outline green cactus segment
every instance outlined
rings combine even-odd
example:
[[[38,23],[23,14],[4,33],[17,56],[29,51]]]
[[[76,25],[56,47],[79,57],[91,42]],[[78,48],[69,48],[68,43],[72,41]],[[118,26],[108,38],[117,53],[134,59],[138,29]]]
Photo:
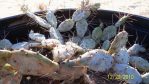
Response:
[[[124,16],[118,20],[115,24],[116,27],[118,27],[122,25],[126,22],[129,17],[130,16]]]
[[[9,40],[5,39],[1,39],[3,40],[0,40],[0,49],[2,49],[6,48],[7,49],[11,48],[12,44]]]
[[[101,40],[106,41],[104,40],[109,40],[116,35],[117,29],[115,26],[111,25],[112,26],[108,26],[103,30],[103,34]]]
[[[125,47],[128,40],[128,33],[125,31],[121,31],[123,32],[119,32],[115,37],[110,46],[109,51],[108,49],[109,54],[113,54],[119,52],[119,50],[123,47]]]
[[[92,31],[92,37],[98,44],[100,41],[102,36],[102,32],[101,27],[97,27],[93,29],[95,30]]]
[[[140,57],[136,56],[131,56],[130,59],[130,64],[134,67],[141,71],[149,71],[149,62],[146,60]]]
[[[56,39],[59,40],[63,45],[64,41],[64,40],[62,36],[58,30],[56,28],[52,27],[51,27],[49,31],[51,39],[52,37],[52,39]]]
[[[109,40],[105,40],[102,45],[101,49],[108,50],[110,46],[110,41]]]
[[[67,19],[61,23],[58,28],[59,31],[61,32],[65,32],[70,31],[73,27],[75,22],[71,19]]]
[[[0,50],[0,60],[3,59],[5,59],[11,57],[12,53],[11,51],[7,50]]]
[[[143,75],[142,76],[142,80],[143,84],[149,84],[149,72]]]
[[[89,38],[85,38],[80,42],[80,46],[85,49],[94,49],[96,47],[96,43],[93,39]]]
[[[46,18],[48,22],[52,27],[56,28],[57,26],[57,19],[53,12],[54,11],[48,10],[47,15],[46,13]]]

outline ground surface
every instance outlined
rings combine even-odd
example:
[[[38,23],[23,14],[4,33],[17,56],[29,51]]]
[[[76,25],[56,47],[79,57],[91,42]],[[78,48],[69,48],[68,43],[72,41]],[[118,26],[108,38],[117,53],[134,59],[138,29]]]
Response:
[[[101,3],[101,9],[113,10],[126,12],[135,14],[140,15],[147,17],[149,17],[149,0],[90,0],[92,3],[99,2]],[[20,11],[20,7],[24,2],[24,0],[0,0],[0,18],[2,18],[14,15],[21,14],[22,12]],[[50,7],[51,9],[66,8],[75,8],[79,6],[81,0],[51,0],[50,3]],[[39,6],[39,4],[49,5],[48,4],[49,0],[26,0],[27,4],[29,4],[29,8],[30,7],[32,11],[37,11]]]

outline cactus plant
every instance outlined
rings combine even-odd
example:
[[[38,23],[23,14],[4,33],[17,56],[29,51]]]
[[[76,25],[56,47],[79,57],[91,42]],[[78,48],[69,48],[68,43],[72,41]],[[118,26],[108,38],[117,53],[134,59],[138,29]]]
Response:
[[[111,25],[112,26],[108,26],[103,30],[103,34],[101,40],[106,41],[104,40],[109,40],[116,35],[117,28],[115,26]]]
[[[134,68],[126,64],[115,64],[113,68],[113,69],[115,72],[115,74],[117,74],[121,76],[122,77],[119,79],[124,80],[129,84],[139,84],[143,81],[142,80],[140,73]],[[127,77],[128,78],[125,77],[126,75]],[[129,78],[129,76],[130,76],[130,77]]]
[[[84,37],[85,33],[87,32],[88,24],[86,20],[84,19],[81,20],[77,22],[76,21],[76,26],[77,36],[82,37]]]
[[[77,63],[84,66],[88,66],[89,69],[96,71],[104,72],[109,70],[112,66],[114,61],[111,55],[107,53],[107,51],[100,49],[94,49],[96,50],[92,50],[81,55],[81,56],[76,59],[74,59]]]
[[[53,12],[54,11],[48,10],[46,16],[47,21],[52,27],[56,28],[57,26],[57,19]]]
[[[125,47],[128,40],[128,33],[125,31],[121,31],[123,32],[120,32],[117,34],[112,42],[108,51],[111,55],[112,54],[119,52],[119,50],[123,47]]]
[[[138,44],[134,44],[126,51],[131,55],[136,55],[140,52],[145,52],[146,50],[144,47]]]
[[[65,32],[70,31],[73,27],[75,22],[71,19],[66,19],[66,20],[60,23],[60,25],[59,25],[57,30],[59,30],[61,32]]]
[[[0,41],[0,49],[5,49],[3,48],[10,49],[12,45],[12,43],[7,39],[3,39],[1,40]]]
[[[126,48],[121,48],[119,52],[114,55],[115,62],[121,64],[129,64],[129,59],[130,57],[128,53]]]
[[[29,34],[29,38],[35,41],[40,42],[43,40],[45,40],[45,36],[42,34],[38,33],[34,33],[34,31],[32,29]]]
[[[41,46],[45,48],[52,49],[57,46],[61,44],[61,42],[59,40],[55,39],[46,39],[41,42]]]
[[[110,41],[109,40],[105,40],[102,45],[101,49],[108,50],[110,46]]]
[[[20,43],[13,44],[11,48],[14,50],[25,49],[29,49],[29,47],[28,42],[18,42]]]
[[[70,38],[69,41],[73,41],[71,42],[78,44],[81,42],[81,38],[77,36],[74,36]]]
[[[136,56],[131,56],[130,59],[130,64],[134,67],[141,71],[149,71],[149,62],[146,60],[140,57]]]
[[[64,40],[62,36],[58,30],[56,28],[52,27],[51,27],[49,31],[51,39],[52,37],[52,39],[56,39],[59,40],[63,45],[64,41]]]
[[[142,82],[145,84],[149,84],[149,73],[146,73],[142,75]]]
[[[93,39],[97,42],[95,43],[99,43],[101,39],[102,35],[102,31],[100,26],[95,28],[94,29],[92,32],[92,39]]]
[[[85,49],[94,49],[96,47],[96,43],[93,39],[89,38],[85,38],[80,42],[80,46]]]
[[[127,14],[127,16],[125,15],[119,19],[115,24],[116,27],[119,27],[124,24],[129,17]]]

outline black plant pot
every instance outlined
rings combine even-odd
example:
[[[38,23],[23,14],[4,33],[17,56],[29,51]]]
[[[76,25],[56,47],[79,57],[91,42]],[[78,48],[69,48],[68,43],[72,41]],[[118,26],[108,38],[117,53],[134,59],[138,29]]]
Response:
[[[28,39],[28,34],[31,29],[38,32],[42,33],[46,35],[47,38],[49,35],[48,31],[47,31],[43,29],[27,16],[24,14],[21,15],[19,15],[6,18],[0,19],[0,39],[6,38],[10,40],[13,44],[14,43],[22,41],[27,41]],[[149,46],[149,18],[144,17],[136,15],[131,15],[131,19],[128,21],[132,21],[134,22],[129,22],[125,24],[125,29],[129,34],[129,42],[130,44],[134,44],[135,40],[138,43],[142,43],[148,50]],[[114,23],[119,19],[116,15],[127,15],[127,13],[113,11],[105,10],[99,10],[91,14],[89,18],[88,19],[89,24],[90,22],[89,29],[93,30],[92,29],[95,27],[99,26],[100,22],[101,21],[105,23],[105,25],[110,25]],[[75,10],[76,9],[60,9],[55,12],[55,14],[58,18],[58,21],[62,21],[66,18],[70,18],[72,14]],[[23,82],[22,80],[21,84],[50,84],[47,82],[51,81],[47,78],[44,78],[36,77],[29,81],[24,78],[23,77]],[[42,15],[40,14],[44,15],[44,12],[38,12],[35,14]],[[136,37],[138,37],[137,41],[136,38]],[[135,20],[130,20],[133,19]],[[55,84],[57,84],[56,82]]]

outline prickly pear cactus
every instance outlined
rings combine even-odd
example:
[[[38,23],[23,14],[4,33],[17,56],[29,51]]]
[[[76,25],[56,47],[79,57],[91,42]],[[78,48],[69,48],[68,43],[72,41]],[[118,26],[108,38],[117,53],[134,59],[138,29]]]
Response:
[[[11,48],[14,50],[25,49],[29,49],[29,43],[27,42],[18,42],[20,43],[13,44]]]
[[[115,26],[111,25],[112,26],[108,26],[103,30],[103,34],[101,40],[106,41],[104,40],[109,40],[116,35],[117,29]]]
[[[29,34],[29,38],[35,41],[40,42],[43,40],[45,40],[45,36],[42,34],[38,33],[34,33],[34,31],[32,29]]]
[[[134,68],[126,64],[115,64],[113,68],[113,69],[115,72],[115,74],[120,75],[121,78],[118,79],[124,80],[129,84],[140,84],[142,80],[140,73]],[[128,77],[123,77],[126,76]]]
[[[76,26],[77,36],[81,37],[85,37],[84,36],[87,30],[88,26],[88,24],[86,20],[84,19],[81,20],[77,22],[76,21]]]
[[[76,62],[82,65],[87,66],[88,66],[89,69],[96,71],[104,72],[109,70],[112,66],[114,61],[111,55],[107,54],[107,51],[99,49],[94,49],[96,50],[92,50],[83,54],[79,57],[76,59],[75,60]]]
[[[97,27],[93,29],[95,30],[92,31],[92,39],[94,39],[98,44],[100,41],[102,36],[102,32],[101,27]]]
[[[129,17],[128,14],[126,17],[125,15],[119,19],[115,24],[116,27],[118,27],[124,24]]]
[[[134,44],[126,51],[131,55],[136,55],[140,52],[145,52],[146,50],[144,47],[138,44]]]
[[[58,30],[61,32],[65,32],[70,31],[73,27],[75,22],[71,19],[66,19],[65,21],[61,22],[62,23],[58,26]]]
[[[85,49],[94,49],[96,47],[96,43],[93,39],[89,38],[85,38],[80,42],[80,46]]]
[[[50,29],[51,27],[51,25],[45,20],[38,16],[33,13],[29,12],[25,13],[37,23],[41,26],[47,29]]]
[[[105,40],[102,45],[101,49],[108,50],[110,46],[110,41],[109,40]]]
[[[129,59],[130,57],[128,53],[126,48],[121,48],[119,52],[114,55],[114,60],[115,58],[116,63],[123,64],[129,64]]]
[[[7,39],[3,39],[1,40],[0,41],[0,49],[5,49],[3,48],[10,49],[12,45],[12,43]]]
[[[128,40],[128,33],[125,31],[121,31],[123,32],[119,32],[115,37],[111,44],[110,48],[109,48],[108,52],[111,54],[119,52],[119,50],[123,47],[125,47]]]
[[[79,9],[77,10],[73,13],[72,18],[75,22],[80,21],[80,20],[88,18],[91,12],[88,10],[83,10]]]
[[[81,42],[81,38],[77,36],[74,36],[70,38],[69,41],[73,41],[71,42],[78,44]]]
[[[57,19],[53,12],[54,11],[48,10],[47,15],[46,13],[46,18],[48,22],[52,27],[56,28],[57,26]]]
[[[143,84],[149,84],[149,73],[146,73],[142,75],[142,80]]]
[[[51,39],[52,37],[52,39],[56,39],[59,40],[63,45],[64,41],[64,40],[62,36],[58,30],[56,28],[52,27],[51,27],[49,31]]]
[[[134,67],[141,71],[149,71],[149,62],[146,60],[140,57],[136,56],[131,56],[130,59],[130,64]]]
[[[43,47],[51,49],[61,44],[61,42],[59,40],[55,39],[46,39],[42,41],[41,44]]]

